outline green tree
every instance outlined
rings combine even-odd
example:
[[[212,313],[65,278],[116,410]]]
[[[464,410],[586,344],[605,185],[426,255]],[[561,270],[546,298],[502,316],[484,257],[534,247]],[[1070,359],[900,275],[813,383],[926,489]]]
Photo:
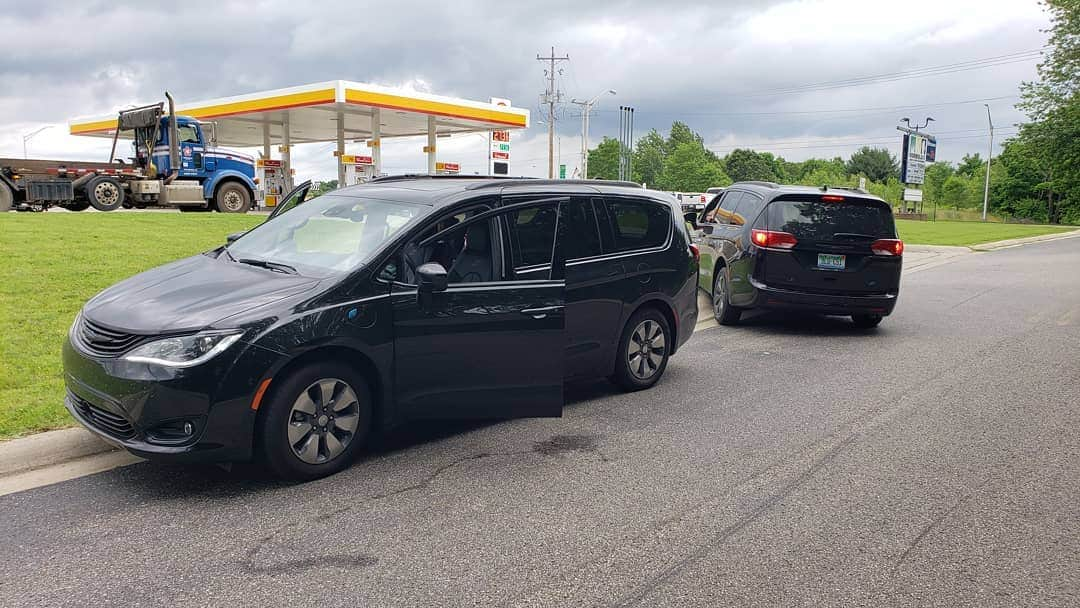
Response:
[[[978,153],[972,155],[965,154],[954,172],[963,176],[971,177],[977,172],[980,167],[985,166],[985,159],[982,159]]]
[[[729,185],[732,181],[724,172],[719,163],[710,157],[705,149],[699,142],[685,141],[677,146],[665,159],[662,176],[658,186],[664,190],[688,192],[704,192],[708,187]]]
[[[691,129],[688,125],[679,121],[673,122],[667,139],[665,143],[665,151],[667,155],[673,153],[678,146],[685,143],[692,143],[704,148],[704,142],[702,137]]]
[[[650,185],[656,185],[660,179],[664,165],[664,161],[668,154],[667,149],[667,141],[654,129],[637,141],[632,163],[633,179],[639,183]]]
[[[873,148],[869,146],[864,146],[854,153],[846,164],[846,171],[852,175],[862,175],[873,181],[884,182],[891,176],[898,174],[899,168],[896,160],[886,148]]]
[[[618,179],[620,146],[619,141],[609,137],[604,137],[597,147],[588,152],[588,178],[613,180]]]
[[[775,181],[780,178],[776,173],[774,161],[771,155],[767,157],[748,149],[735,149],[723,159],[723,167],[728,176],[735,182],[756,180],[765,181]]]
[[[950,163],[946,162],[935,162],[926,166],[923,188],[924,194],[924,204],[943,204],[942,193],[943,195],[943,185],[948,178],[953,175],[954,171]]]

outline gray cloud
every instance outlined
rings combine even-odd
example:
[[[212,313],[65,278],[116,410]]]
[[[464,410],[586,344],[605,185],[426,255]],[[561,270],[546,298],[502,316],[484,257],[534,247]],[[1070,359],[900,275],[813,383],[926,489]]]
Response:
[[[503,95],[534,111],[534,128],[519,138],[518,158],[543,156],[538,97],[543,88],[543,67],[534,57],[551,49],[571,55],[559,79],[567,100],[615,88],[619,96],[605,99],[594,114],[591,140],[616,133],[619,103],[637,107],[636,130],[666,129],[674,118],[689,123],[721,154],[736,145],[754,144],[787,157],[847,155],[857,143],[885,143],[903,110],[826,113],[819,110],[913,106],[1015,94],[1020,81],[1034,76],[1034,61],[919,79],[824,91],[754,96],[755,92],[957,62],[1035,48],[1043,45],[1045,18],[1034,1],[1002,3],[992,11],[958,3],[904,2],[568,2],[546,3],[478,2],[235,2],[195,0],[183,3],[63,2],[4,2],[0,27],[0,155],[19,153],[17,131],[39,123],[62,123],[76,115],[111,112],[130,103],[158,100],[166,87],[180,100],[197,100],[338,78],[392,85],[422,81],[432,92],[477,99]],[[949,160],[986,146],[977,136],[986,123],[981,103],[910,109],[916,116],[933,115],[942,135],[941,156]],[[564,156],[577,149],[578,120],[571,105],[561,110]],[[992,102],[998,124],[1020,121],[1011,98]],[[333,166],[320,167],[321,152],[308,154],[311,170],[330,175]],[[400,145],[405,165],[419,158],[412,144]],[[61,145],[58,132],[45,142]]]

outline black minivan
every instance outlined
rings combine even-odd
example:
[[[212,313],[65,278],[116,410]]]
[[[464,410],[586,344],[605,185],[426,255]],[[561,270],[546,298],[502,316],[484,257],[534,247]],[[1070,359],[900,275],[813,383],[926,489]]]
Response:
[[[136,275],[109,288],[87,302],[73,324],[63,350],[67,408],[82,425],[138,455],[158,459],[229,461],[261,459],[279,476],[308,480],[341,470],[370,434],[416,418],[503,418],[561,415],[565,380],[607,376],[627,390],[647,388],[659,380],[670,357],[692,334],[696,319],[697,256],[679,211],[672,198],[628,183],[408,176],[376,180],[304,201],[293,194],[283,211],[219,248]]]
[[[699,214],[685,215],[693,230],[693,242],[700,247],[700,287],[711,294],[714,316],[723,325],[737,324],[744,310],[755,308],[800,310],[833,315],[850,315],[857,326],[872,328],[894,310],[898,296],[904,243],[897,236],[891,207],[883,200],[860,190],[779,185],[771,182],[739,182],[726,189]]]

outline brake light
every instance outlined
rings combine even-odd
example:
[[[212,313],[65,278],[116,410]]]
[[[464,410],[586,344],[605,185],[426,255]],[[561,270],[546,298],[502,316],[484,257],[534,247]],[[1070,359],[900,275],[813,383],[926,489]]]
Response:
[[[696,262],[700,263],[700,251],[699,247],[695,244],[689,244],[689,248]]]
[[[904,245],[902,240],[896,239],[881,239],[874,241],[871,245],[871,250],[875,255],[892,256],[902,256],[904,249]]]
[[[705,203],[706,201],[706,197],[703,193],[700,197],[700,202]]]
[[[845,200],[844,196],[834,195],[822,195],[821,200],[825,202],[841,202]]]
[[[751,234],[752,242],[759,247],[768,248],[791,249],[796,245],[798,241],[792,234],[784,232],[754,229]]]

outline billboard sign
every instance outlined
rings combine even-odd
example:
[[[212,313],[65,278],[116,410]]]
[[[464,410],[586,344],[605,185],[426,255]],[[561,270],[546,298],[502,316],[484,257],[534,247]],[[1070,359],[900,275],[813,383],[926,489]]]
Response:
[[[900,182],[904,184],[923,184],[925,176],[925,167],[927,163],[932,163],[936,161],[936,138],[931,135],[904,128],[899,126],[898,129],[904,132],[902,143]]]

